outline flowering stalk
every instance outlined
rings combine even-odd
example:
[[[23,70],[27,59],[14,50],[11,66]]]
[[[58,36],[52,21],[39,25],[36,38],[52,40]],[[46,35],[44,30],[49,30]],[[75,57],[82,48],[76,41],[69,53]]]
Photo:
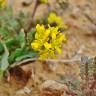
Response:
[[[39,0],[36,0],[33,12],[32,13],[32,18],[33,18],[35,14],[39,4],[38,1]]]
[[[36,10],[41,3],[47,4],[46,3],[49,1],[47,0],[36,0],[34,9],[32,15],[33,18],[36,12]]]
[[[61,45],[63,41],[66,41],[66,37],[64,33],[63,35],[58,29],[60,28],[56,27],[51,27],[49,24],[47,29],[46,27],[45,29],[44,25],[40,25],[38,23],[36,27],[35,39],[31,44],[32,49],[38,52],[40,56],[40,59],[47,59],[48,57],[55,58],[56,58],[55,53],[57,53],[61,54],[62,53],[61,49]]]
[[[32,25],[32,22],[35,15],[37,9],[39,5],[43,3],[43,4],[47,4],[48,0],[36,0],[35,3],[35,5],[31,16],[33,17],[29,20],[29,27],[28,25],[27,29],[25,29],[26,32],[31,29]]]

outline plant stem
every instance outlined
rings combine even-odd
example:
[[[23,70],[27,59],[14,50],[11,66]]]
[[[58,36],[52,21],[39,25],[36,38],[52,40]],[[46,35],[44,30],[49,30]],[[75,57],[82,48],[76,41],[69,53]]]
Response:
[[[32,14],[32,18],[34,18],[35,14],[39,4],[38,1],[39,0],[36,0],[34,8]]]
[[[31,15],[31,17],[28,21],[27,23],[28,25],[26,29],[25,30],[26,34],[32,27],[32,22],[35,15],[37,9],[39,5],[38,0],[36,0],[35,3],[35,5],[33,11]],[[25,25],[25,27],[26,27],[26,26]]]
[[[30,59],[26,59],[22,61],[13,63],[10,67],[11,68],[18,66],[21,66],[26,65],[31,62],[40,61],[52,62],[59,63],[59,62],[62,63],[69,63],[73,62],[80,61],[80,59],[68,59],[62,60],[64,59],[58,60],[52,59],[42,60],[37,58],[34,58]]]

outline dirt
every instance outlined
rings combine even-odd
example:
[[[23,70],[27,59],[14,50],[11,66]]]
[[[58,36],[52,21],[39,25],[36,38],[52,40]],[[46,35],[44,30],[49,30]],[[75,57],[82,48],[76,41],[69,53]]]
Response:
[[[69,0],[69,7],[63,10],[58,7],[58,6],[55,2],[55,0],[49,0],[49,3],[50,1],[52,7],[54,6],[60,10],[62,10],[57,14],[62,14],[62,17],[64,21],[69,27],[69,29],[65,31],[67,38],[68,39],[66,43],[63,44],[63,50],[62,54],[58,56],[58,59],[65,59],[73,57],[83,45],[84,48],[81,53],[81,55],[91,56],[95,56],[96,54],[96,23],[95,25],[96,16],[95,11],[96,7],[95,3],[96,4],[95,0]],[[76,79],[82,82],[80,75],[80,64],[83,64],[80,62],[71,62],[71,64],[69,65],[60,63],[52,64],[48,65],[47,63],[43,62],[34,62],[30,64],[23,67],[23,69],[27,69],[32,71],[32,75],[31,75],[27,72],[20,72],[25,74],[24,75],[23,77],[18,79],[18,76],[12,77],[11,76],[11,81],[8,82],[4,81],[0,83],[0,96],[42,96],[40,91],[40,87],[43,82],[47,80],[54,80],[58,81],[59,80],[61,75],[65,76],[69,75],[68,76]],[[34,6],[34,3],[28,7],[23,7],[22,4],[23,0],[15,0],[14,3],[13,8],[15,11],[17,15],[19,11],[22,10],[31,14],[32,10]],[[43,17],[47,12],[47,8],[45,5],[41,5],[38,9],[36,15],[37,18]],[[91,19],[93,20],[90,20],[87,16],[86,18],[86,13]],[[29,76],[25,81],[23,80],[27,77],[25,76]],[[53,10],[57,10],[55,9],[53,8]],[[27,87],[28,89],[25,88]],[[27,89],[27,93],[26,91]],[[54,96],[53,94],[52,96]]]

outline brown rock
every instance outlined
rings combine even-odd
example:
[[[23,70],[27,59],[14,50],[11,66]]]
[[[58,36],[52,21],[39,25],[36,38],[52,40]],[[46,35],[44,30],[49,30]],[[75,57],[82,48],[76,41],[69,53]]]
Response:
[[[66,91],[67,90],[68,90],[67,86],[65,85],[52,80],[48,80],[44,82],[40,87],[41,93],[42,95],[40,96],[63,96],[63,95]]]

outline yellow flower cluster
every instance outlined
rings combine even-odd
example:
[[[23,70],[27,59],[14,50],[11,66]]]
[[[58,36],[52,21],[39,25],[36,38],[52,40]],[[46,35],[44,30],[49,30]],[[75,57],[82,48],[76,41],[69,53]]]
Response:
[[[48,18],[48,22],[49,24],[56,23],[59,28],[69,29],[68,28],[68,27],[63,21],[61,17],[56,15],[55,13],[50,13],[49,17]]]
[[[53,58],[57,57],[55,55],[56,52],[60,54],[61,52],[61,47],[62,41],[66,41],[66,36],[58,31],[59,28],[57,27],[51,27],[49,26],[46,30],[44,26],[45,25],[41,25],[37,24],[36,29],[35,39],[31,44],[31,46],[34,50],[39,52],[40,58],[41,59],[45,59],[49,57]]]
[[[4,8],[7,4],[7,0],[0,0],[0,8]]]
[[[40,3],[48,3],[48,0],[40,0]]]

